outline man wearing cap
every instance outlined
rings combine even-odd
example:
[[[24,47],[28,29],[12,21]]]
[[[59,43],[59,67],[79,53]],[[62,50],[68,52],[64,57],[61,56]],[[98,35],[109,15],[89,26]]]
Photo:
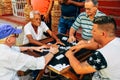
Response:
[[[28,69],[34,70],[39,69],[44,69],[45,66],[58,51],[58,50],[57,46],[54,46],[50,48],[50,52],[46,55],[41,57],[34,58],[36,57],[30,56],[29,55],[19,52],[21,51],[29,49],[33,49],[38,50],[44,47],[18,47],[14,46],[15,42],[16,42],[16,38],[22,31],[18,29],[13,28],[11,25],[7,24],[1,24],[0,27],[0,41],[2,41],[0,45],[0,73],[1,71],[0,76],[0,80],[19,80],[18,76],[17,75],[17,71],[22,70],[22,71],[26,71]]]

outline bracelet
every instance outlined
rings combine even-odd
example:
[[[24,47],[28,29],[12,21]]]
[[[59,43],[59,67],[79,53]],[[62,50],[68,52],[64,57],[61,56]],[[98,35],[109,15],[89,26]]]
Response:
[[[51,54],[54,56],[54,53],[52,52],[48,52]]]

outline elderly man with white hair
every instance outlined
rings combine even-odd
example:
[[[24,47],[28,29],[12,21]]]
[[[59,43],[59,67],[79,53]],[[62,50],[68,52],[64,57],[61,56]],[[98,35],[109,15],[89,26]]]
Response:
[[[45,23],[46,22],[41,21],[41,17],[39,11],[31,11],[30,14],[30,20],[31,18],[30,22],[27,23],[24,28],[24,35],[25,33],[24,37],[23,44],[31,43],[37,45],[44,45],[46,44],[42,43],[38,41],[41,40],[47,37],[42,33],[46,32],[47,33],[56,40],[56,44],[62,44],[63,46],[63,44],[57,37],[47,26]]]

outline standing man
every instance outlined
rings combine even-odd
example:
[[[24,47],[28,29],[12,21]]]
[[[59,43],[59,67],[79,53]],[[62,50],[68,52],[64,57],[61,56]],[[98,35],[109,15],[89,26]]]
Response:
[[[41,20],[45,22],[51,31],[51,21],[52,23],[51,16],[51,11],[53,6],[54,0],[27,0],[28,4],[31,5],[32,5],[33,9],[34,10],[38,10],[41,14]]]
[[[0,45],[0,80],[19,80],[18,76],[17,75],[17,71],[22,70],[20,71],[25,71],[29,69],[33,70],[44,69],[48,62],[53,58],[54,54],[56,54],[58,52],[58,48],[57,46],[53,47],[50,48],[50,52],[47,55],[35,58],[36,57],[30,56],[29,55],[19,52],[21,51],[28,50],[26,49],[31,49],[31,47],[26,47],[28,48],[22,47],[20,47],[14,46],[16,42],[16,38],[18,37],[18,33],[19,35],[22,31],[23,30],[16,29],[11,26],[12,25],[5,24],[1,24],[0,27],[0,41],[2,41],[2,43]],[[40,49],[39,47],[38,51]]]
[[[31,11],[30,14],[30,20],[31,18],[30,22],[27,23],[24,28],[24,32],[25,36],[24,34],[23,44],[28,44],[29,43],[41,46],[42,45],[47,45],[44,43],[39,42],[39,40],[41,40],[47,37],[42,33],[46,32],[47,33],[56,40],[56,44],[60,44],[64,45],[53,32],[49,29],[45,23],[46,22],[41,21],[41,17],[39,11]]]
[[[78,15],[79,15],[80,11],[80,7],[83,7],[84,6],[84,2],[83,1],[85,0],[59,0],[59,2],[61,5],[61,16],[59,22],[58,29],[58,33],[66,34],[67,32],[67,30],[68,32],[70,28]]]
[[[93,22],[91,21],[93,21],[95,17],[102,16],[106,15],[105,14],[99,11],[98,8],[98,1],[96,0],[85,0],[85,12],[82,12],[77,18],[70,29],[68,42],[72,42],[76,41],[75,35],[74,37],[75,31],[77,31],[80,27],[82,30],[82,34],[81,32],[82,39],[86,40],[90,40],[92,38],[91,29],[92,31]]]
[[[71,67],[74,69],[77,74],[81,74],[94,73],[92,80],[120,80],[120,58],[119,60],[120,52],[120,38],[116,37],[115,33],[116,29],[116,24],[114,19],[110,17],[106,16],[100,16],[102,17],[95,18],[93,21],[93,27],[92,32],[93,38],[95,42],[92,41],[84,44],[75,46],[73,47],[68,51],[67,50],[66,57],[69,59]],[[93,54],[86,60],[87,61],[81,62],[75,58],[74,54],[82,48],[93,49],[97,49],[95,52],[91,53]],[[102,46],[98,49],[97,48],[96,43]]]

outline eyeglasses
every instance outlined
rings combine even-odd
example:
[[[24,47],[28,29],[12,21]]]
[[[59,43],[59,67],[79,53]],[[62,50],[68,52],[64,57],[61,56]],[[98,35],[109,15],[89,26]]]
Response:
[[[96,6],[94,6],[90,8],[83,8],[86,10],[90,11]]]

